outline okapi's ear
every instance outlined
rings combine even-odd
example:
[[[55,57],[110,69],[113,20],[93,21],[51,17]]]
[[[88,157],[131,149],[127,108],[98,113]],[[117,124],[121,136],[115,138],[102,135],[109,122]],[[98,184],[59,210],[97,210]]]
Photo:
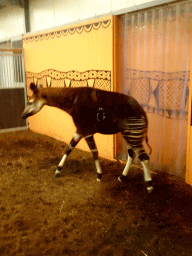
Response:
[[[34,94],[38,94],[39,90],[35,84],[36,83],[31,83],[30,86],[31,91],[32,90]]]
[[[37,86],[38,90],[39,89],[43,88],[43,86],[44,85],[40,84],[38,85]]]

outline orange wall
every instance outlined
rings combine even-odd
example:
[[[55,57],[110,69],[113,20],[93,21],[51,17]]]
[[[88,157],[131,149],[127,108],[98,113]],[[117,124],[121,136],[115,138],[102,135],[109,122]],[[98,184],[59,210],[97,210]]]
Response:
[[[53,69],[64,72],[72,70],[76,70],[81,72],[92,69],[99,70],[109,70],[112,74],[111,87],[113,91],[113,16],[107,16],[99,19],[57,29],[34,34],[30,34],[23,37],[24,56],[25,64],[25,71],[38,73],[48,69]],[[75,127],[70,116],[61,110],[46,106],[38,113],[29,118],[29,128],[34,131],[40,133],[62,140],[67,143],[69,143],[75,131]],[[95,137],[100,156],[108,158],[114,158],[114,135],[106,135],[96,134]],[[77,146],[78,147],[85,150],[89,150],[87,145],[83,139]]]
[[[191,122],[192,108],[192,101],[191,103],[192,97],[192,71],[191,74],[190,80],[189,97],[189,113],[188,126],[188,130],[187,150],[186,170],[186,182],[192,186],[192,126]]]

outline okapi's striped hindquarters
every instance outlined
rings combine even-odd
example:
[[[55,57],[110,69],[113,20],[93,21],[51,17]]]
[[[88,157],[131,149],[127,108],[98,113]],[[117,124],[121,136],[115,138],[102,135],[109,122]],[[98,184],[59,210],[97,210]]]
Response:
[[[148,146],[147,127],[147,119],[143,116],[140,118],[129,118],[125,120],[124,121],[122,126],[124,128],[122,132],[123,137],[126,141],[128,144],[128,158],[127,163],[124,169],[122,174],[118,179],[121,181],[125,180],[129,170],[132,162],[135,156],[139,156],[138,157],[141,161],[142,165],[144,169],[144,178],[147,184],[147,189],[149,193],[153,190],[152,184],[152,180],[151,175],[149,169],[149,157],[146,153],[143,147],[143,140],[146,139],[146,142]],[[151,154],[151,149],[149,145],[150,151]]]
[[[27,105],[22,115],[24,119],[39,112],[45,104],[47,105],[59,108],[65,111],[72,116],[75,125],[77,129],[75,134],[67,147],[64,155],[60,162],[54,176],[59,176],[63,167],[67,157],[82,138],[85,139],[93,155],[97,171],[97,178],[100,182],[102,175],[102,170],[98,158],[98,151],[93,137],[95,133],[108,134],[114,134],[120,132],[128,144],[128,159],[122,174],[118,179],[121,181],[125,181],[133,159],[136,155],[140,159],[144,169],[144,179],[147,185],[147,190],[149,193],[153,191],[152,180],[149,168],[149,157],[146,153],[143,147],[144,139],[149,147],[147,133],[148,125],[146,113],[136,100],[129,96],[120,93],[110,92],[88,87],[72,88],[39,88],[33,83],[29,86],[33,92],[33,96],[29,98]]]

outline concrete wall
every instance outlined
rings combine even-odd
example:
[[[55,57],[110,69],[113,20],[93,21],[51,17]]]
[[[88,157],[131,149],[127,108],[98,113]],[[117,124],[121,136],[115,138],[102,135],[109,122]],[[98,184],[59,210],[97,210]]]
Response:
[[[156,2],[158,1],[142,0],[135,0],[131,1],[125,0],[104,0],[106,1],[100,0],[68,0],[64,1],[60,0],[50,1],[52,0],[47,0],[45,6],[45,0],[32,0],[30,2],[31,24],[31,31],[36,31],[38,30],[69,23],[72,22],[78,22],[85,19],[97,17],[97,16],[109,14],[115,11],[118,11],[125,8],[133,7],[136,5],[140,5],[147,2]]]
[[[7,7],[5,7],[1,9],[0,10],[0,41],[2,41],[4,39],[9,38],[13,36],[24,34],[26,32],[25,29],[25,28],[24,9],[19,7],[11,6]]]
[[[101,0],[53,0],[29,0],[29,17],[31,29],[30,31],[33,32],[46,29],[65,25],[71,23],[78,23],[83,21],[87,19],[92,19],[104,16],[113,14],[114,15],[129,12],[170,2],[173,2],[170,0],[106,0],[105,1]],[[13,36],[21,35],[26,33],[25,26],[25,17],[23,8],[14,6],[0,8],[0,41],[2,41]]]

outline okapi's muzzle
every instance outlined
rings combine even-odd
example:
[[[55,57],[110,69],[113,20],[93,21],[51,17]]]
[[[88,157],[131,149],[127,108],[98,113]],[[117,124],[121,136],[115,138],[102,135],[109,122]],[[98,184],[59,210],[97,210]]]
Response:
[[[28,107],[27,105],[23,112],[21,116],[22,119],[25,119],[33,115],[33,109],[28,109]]]
[[[21,118],[25,119],[33,115],[34,115],[40,111],[46,103],[46,100],[41,97],[35,97],[33,98],[32,98],[28,101],[26,106],[21,116]]]
[[[46,101],[45,99],[41,97],[40,88],[42,87],[41,85],[37,86],[33,83],[30,84],[30,89],[31,89],[33,93],[32,97],[29,97],[27,104],[21,116],[21,118],[25,119],[39,112],[43,107],[46,103]]]

